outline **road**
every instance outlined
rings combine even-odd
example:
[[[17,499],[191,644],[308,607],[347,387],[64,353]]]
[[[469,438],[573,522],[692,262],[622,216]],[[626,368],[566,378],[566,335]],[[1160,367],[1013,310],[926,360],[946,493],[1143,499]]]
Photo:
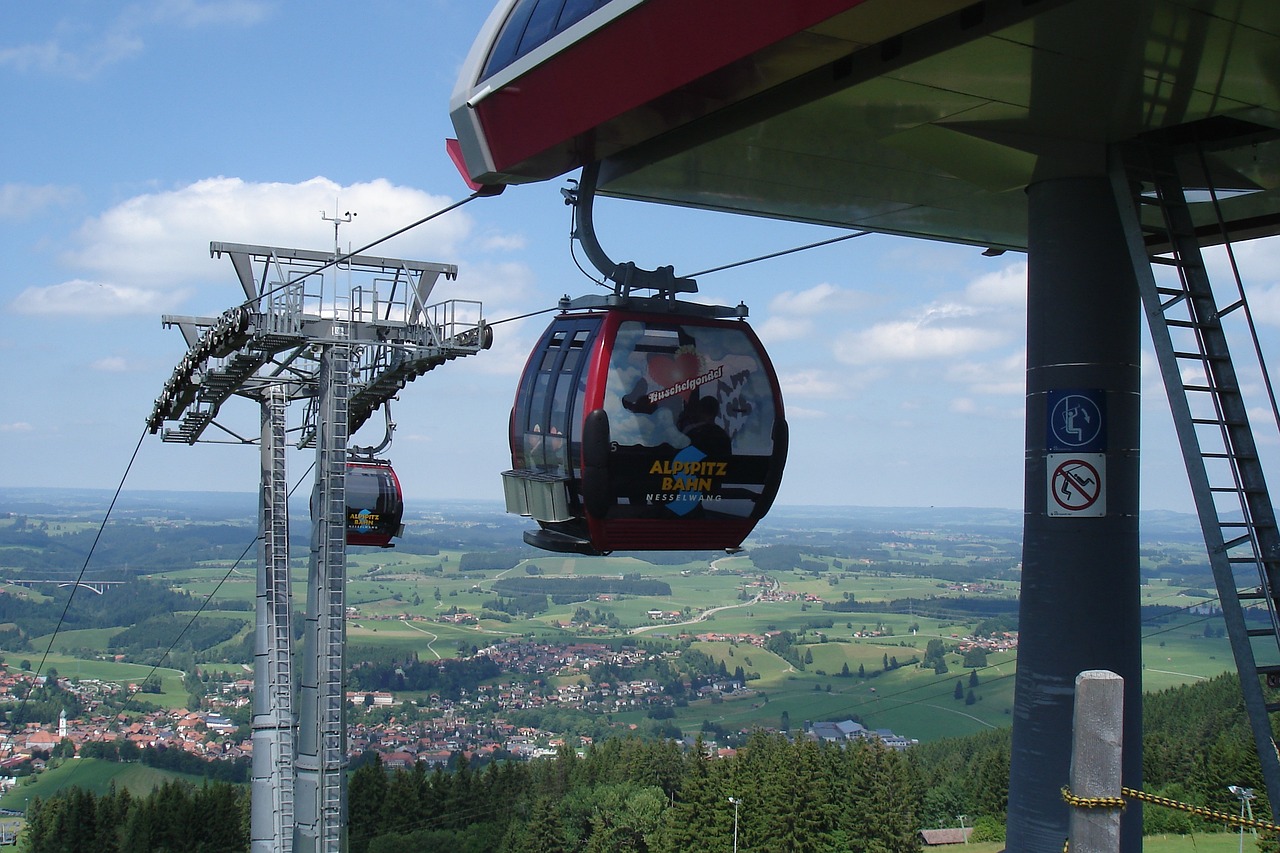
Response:
[[[692,625],[703,622],[717,613],[732,609],[753,606],[759,602],[763,594],[761,593],[747,601],[735,604],[719,606],[705,610],[692,619],[675,623],[662,623],[634,628],[630,629],[628,633],[634,635],[656,630]],[[769,591],[774,592],[779,588],[779,582],[772,578],[768,578],[771,585]],[[718,561],[712,561],[711,567],[716,569]]]

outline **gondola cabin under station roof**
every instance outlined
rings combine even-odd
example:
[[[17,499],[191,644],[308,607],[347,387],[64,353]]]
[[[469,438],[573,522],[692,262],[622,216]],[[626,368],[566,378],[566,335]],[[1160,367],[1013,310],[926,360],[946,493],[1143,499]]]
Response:
[[[1124,679],[1121,782],[1141,788],[1143,673],[1139,554],[1141,424],[1143,320],[1151,335],[1213,570],[1274,819],[1280,820],[1280,762],[1273,737],[1279,632],[1245,624],[1244,608],[1280,609],[1280,529],[1247,412],[1275,410],[1274,399],[1247,405],[1232,360],[1261,349],[1247,331],[1228,349],[1225,328],[1250,314],[1234,258],[1229,283],[1215,299],[1201,250],[1280,233],[1280,4],[1273,0],[805,0],[498,0],[460,75],[450,106],[460,161],[473,184],[488,187],[554,178],[580,166],[597,170],[599,192],[617,197],[971,245],[988,257],[1026,251],[1027,313],[1021,643],[1012,713],[1007,830],[1009,850],[1059,851],[1071,827],[1060,792],[1072,769],[1072,704],[1079,673],[1106,669]],[[1092,502],[1055,509],[1062,448],[1050,428],[1053,401],[1079,392],[1107,404]],[[584,428],[582,465],[568,493],[591,522],[591,444]],[[1119,851],[1142,850],[1141,813],[1119,817]],[[608,390],[583,403],[607,410]],[[1173,311],[1195,305],[1190,320]]]
[[[554,319],[531,354],[519,384],[509,426],[513,469],[502,473],[508,511],[532,517],[541,527],[523,537],[530,544],[553,551],[593,554],[622,550],[736,549],[771,505],[780,484],[787,448],[787,431],[777,377],[763,347],[746,321],[704,316],[665,299],[630,299],[619,306],[566,311]]]

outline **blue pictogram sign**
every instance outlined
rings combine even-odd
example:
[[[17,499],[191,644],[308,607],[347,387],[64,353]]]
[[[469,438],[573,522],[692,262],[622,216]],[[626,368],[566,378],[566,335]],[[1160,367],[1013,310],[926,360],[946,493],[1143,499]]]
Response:
[[[1086,452],[1106,452],[1105,391],[1098,389],[1084,390],[1050,390],[1047,396],[1047,424],[1046,451],[1050,453],[1067,451]]]

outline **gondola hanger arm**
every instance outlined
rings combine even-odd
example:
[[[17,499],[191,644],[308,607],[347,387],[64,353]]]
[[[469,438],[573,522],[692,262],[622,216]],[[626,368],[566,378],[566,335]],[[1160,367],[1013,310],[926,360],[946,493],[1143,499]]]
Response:
[[[610,258],[600,244],[594,229],[593,210],[600,165],[598,161],[585,165],[576,187],[568,187],[561,190],[567,204],[574,208],[574,227],[573,236],[581,245],[587,258],[613,286],[615,295],[625,298],[632,296],[634,291],[642,290],[653,291],[661,298],[673,299],[677,293],[695,293],[698,289],[695,279],[675,276],[673,266],[665,266],[650,270],[638,267],[634,262],[617,263]]]

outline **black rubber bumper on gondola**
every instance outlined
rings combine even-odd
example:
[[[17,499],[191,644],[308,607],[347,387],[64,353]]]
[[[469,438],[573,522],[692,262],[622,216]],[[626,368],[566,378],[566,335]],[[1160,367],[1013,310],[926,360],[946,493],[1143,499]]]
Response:
[[[569,553],[587,556],[603,556],[608,554],[595,548],[590,540],[569,534],[540,527],[537,531],[524,531],[523,538],[527,544],[544,550],[561,553]]]

